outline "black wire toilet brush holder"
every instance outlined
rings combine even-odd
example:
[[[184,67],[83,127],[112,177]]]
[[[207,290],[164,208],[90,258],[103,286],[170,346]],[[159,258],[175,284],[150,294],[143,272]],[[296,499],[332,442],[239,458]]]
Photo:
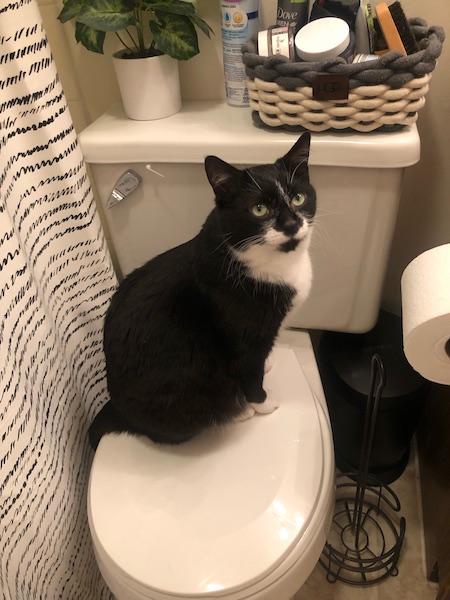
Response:
[[[329,536],[324,548],[319,562],[327,572],[327,580],[331,583],[341,581],[351,585],[365,586],[379,583],[390,576],[395,576],[399,573],[397,567],[406,529],[406,522],[404,518],[398,518],[401,507],[399,499],[389,486],[369,475],[369,462],[381,396],[385,383],[385,369],[381,358],[377,353],[372,356],[370,386],[367,401],[359,471],[355,473],[342,473],[337,476],[335,511]]]

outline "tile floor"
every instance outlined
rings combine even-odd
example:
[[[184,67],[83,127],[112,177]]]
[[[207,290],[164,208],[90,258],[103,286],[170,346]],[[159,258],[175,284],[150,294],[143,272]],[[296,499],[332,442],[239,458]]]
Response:
[[[425,575],[423,531],[420,504],[418,469],[413,451],[407,468],[401,477],[390,486],[399,497],[401,504],[401,514],[406,520],[406,533],[398,564],[399,576],[389,578],[379,584],[367,587],[350,585],[339,582],[333,584],[327,583],[325,570],[318,564],[309,578],[299,592],[294,596],[293,600],[435,600],[438,589],[437,584],[428,582]]]

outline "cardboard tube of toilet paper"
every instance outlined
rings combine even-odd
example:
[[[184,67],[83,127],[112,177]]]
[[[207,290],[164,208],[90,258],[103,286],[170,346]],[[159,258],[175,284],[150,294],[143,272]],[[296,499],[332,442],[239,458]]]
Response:
[[[437,383],[450,385],[450,244],[446,244],[424,252],[414,259],[404,270],[401,281],[403,337],[404,353],[411,366],[424,377],[429,380]]]

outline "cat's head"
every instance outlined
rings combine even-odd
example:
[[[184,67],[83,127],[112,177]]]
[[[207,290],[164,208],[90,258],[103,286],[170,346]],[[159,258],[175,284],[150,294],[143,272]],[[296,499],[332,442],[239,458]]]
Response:
[[[214,191],[222,235],[227,238],[228,244],[238,251],[242,251],[255,244],[260,244],[272,247],[275,251],[288,252],[295,250],[305,239],[309,239],[316,208],[316,193],[309,180],[308,163],[310,140],[310,133],[304,133],[286,155],[279,159],[274,164],[257,166],[241,170],[234,167],[214,156],[208,156],[205,161],[205,168],[210,183]]]

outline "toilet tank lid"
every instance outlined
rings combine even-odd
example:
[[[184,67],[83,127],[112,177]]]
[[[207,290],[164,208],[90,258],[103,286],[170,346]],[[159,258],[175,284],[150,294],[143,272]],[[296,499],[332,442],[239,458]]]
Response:
[[[114,106],[78,135],[86,162],[95,164],[160,163],[203,163],[205,157],[210,154],[216,155],[229,162],[238,165],[262,164],[272,162],[286,153],[301,134],[285,131],[261,129],[252,124],[251,109],[231,107],[221,101],[184,101],[180,112],[168,118],[151,121],[135,121],[127,118],[120,103]],[[420,142],[416,125],[411,125],[396,132],[382,133],[322,133],[314,135],[311,149],[310,164],[324,166],[382,168],[401,168],[415,164],[420,159]]]

